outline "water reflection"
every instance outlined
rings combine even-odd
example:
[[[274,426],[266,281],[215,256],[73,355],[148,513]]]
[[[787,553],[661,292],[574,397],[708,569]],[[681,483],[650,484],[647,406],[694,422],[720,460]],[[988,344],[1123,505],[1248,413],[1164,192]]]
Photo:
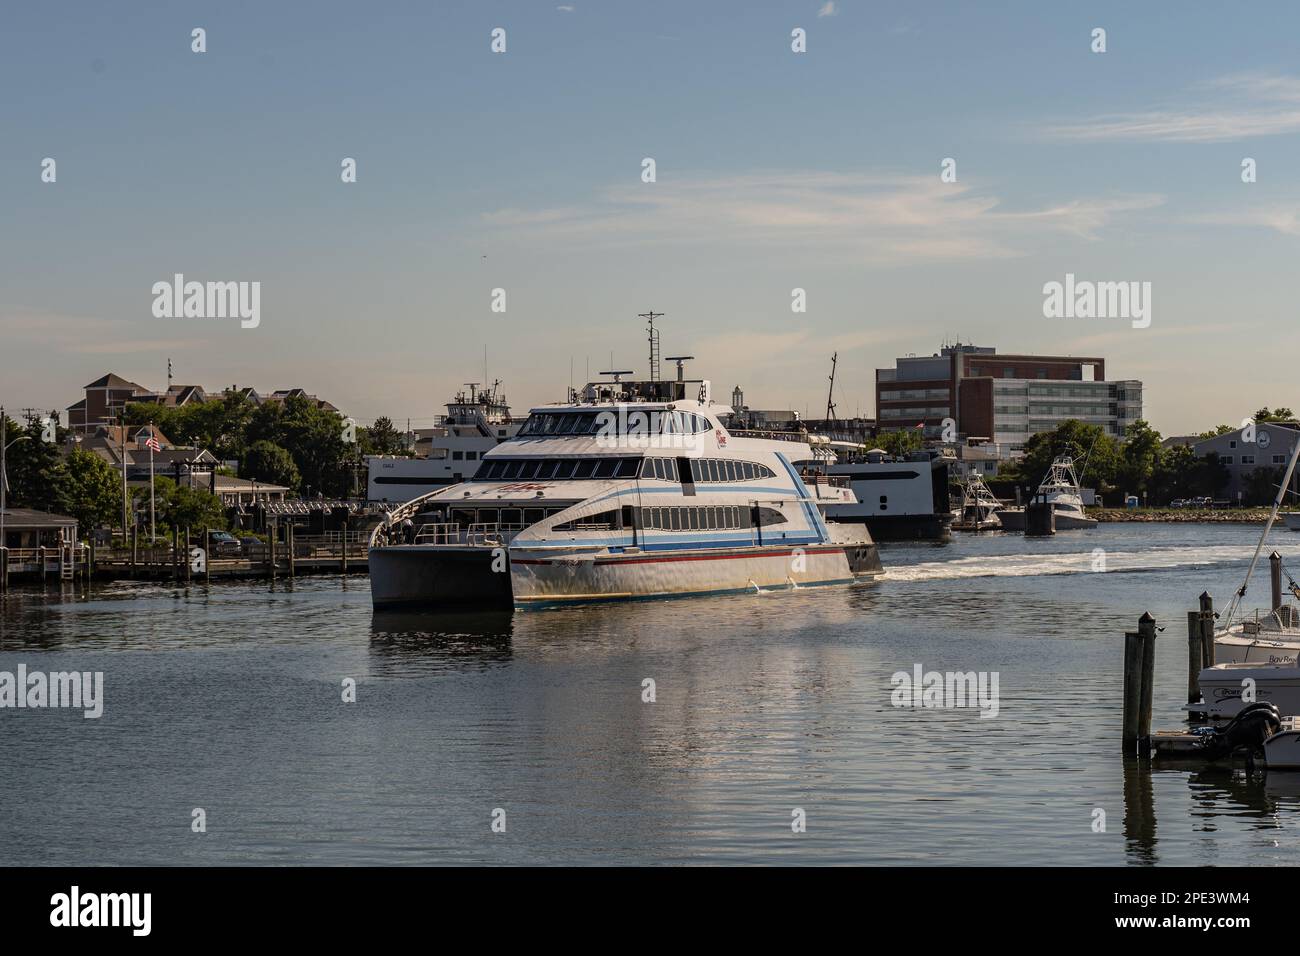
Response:
[[[370,630],[370,650],[375,672],[389,676],[434,672],[447,669],[498,665],[508,662],[512,656],[513,615],[508,611],[475,611],[453,612],[375,611],[372,616]]]
[[[1158,862],[1156,851],[1157,838],[1151,763],[1146,760],[1125,756],[1123,773],[1124,781],[1124,832],[1126,843],[1126,854],[1131,864],[1152,865]]]

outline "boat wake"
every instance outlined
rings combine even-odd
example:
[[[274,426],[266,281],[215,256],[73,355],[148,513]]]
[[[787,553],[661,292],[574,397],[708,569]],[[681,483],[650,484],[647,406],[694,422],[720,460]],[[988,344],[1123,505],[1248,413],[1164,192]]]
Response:
[[[887,566],[886,580],[916,582],[949,579],[989,577],[1012,577],[1093,573],[1133,573],[1190,567],[1227,566],[1245,563],[1240,546],[1209,547],[1185,546],[1135,551],[1098,549],[1073,553],[963,557],[949,561]]]

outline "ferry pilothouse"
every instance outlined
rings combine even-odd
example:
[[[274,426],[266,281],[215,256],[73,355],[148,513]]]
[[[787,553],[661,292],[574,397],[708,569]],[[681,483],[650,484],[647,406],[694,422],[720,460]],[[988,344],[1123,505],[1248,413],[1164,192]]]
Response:
[[[676,380],[620,381],[623,372],[570,393],[567,402],[533,409],[515,436],[487,452],[472,479],[418,497],[394,510],[372,538],[368,562],[375,608],[491,603],[531,606],[583,601],[753,591],[850,583],[882,574],[877,548],[863,525],[826,521],[825,508],[855,501],[846,483],[815,473],[815,455],[804,441],[731,435],[724,423],[732,408],[712,402],[708,380],[684,380],[680,361]]]

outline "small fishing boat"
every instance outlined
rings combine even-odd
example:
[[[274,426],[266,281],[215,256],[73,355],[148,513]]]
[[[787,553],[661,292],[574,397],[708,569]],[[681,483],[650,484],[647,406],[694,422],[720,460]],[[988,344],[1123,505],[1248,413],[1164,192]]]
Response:
[[[975,532],[1000,529],[1002,525],[996,513],[1001,504],[993,495],[978,473],[971,473],[962,486],[962,504],[951,526],[953,530]]]
[[[1052,506],[1056,530],[1094,529],[1099,522],[1085,513],[1078,479],[1074,469],[1074,460],[1063,454],[1053,461],[1037,492],[1040,501],[1044,498]],[[1001,508],[998,513],[1003,530],[1024,531],[1027,527],[1026,511],[1023,507]]]

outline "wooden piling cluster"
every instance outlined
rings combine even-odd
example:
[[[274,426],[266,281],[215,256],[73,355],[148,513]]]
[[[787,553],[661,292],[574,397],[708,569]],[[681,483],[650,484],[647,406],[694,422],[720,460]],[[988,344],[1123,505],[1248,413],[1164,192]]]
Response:
[[[1156,621],[1148,612],[1139,619],[1137,632],[1125,632],[1123,683],[1122,753],[1127,756],[1148,756],[1150,748],[1155,655]]]

